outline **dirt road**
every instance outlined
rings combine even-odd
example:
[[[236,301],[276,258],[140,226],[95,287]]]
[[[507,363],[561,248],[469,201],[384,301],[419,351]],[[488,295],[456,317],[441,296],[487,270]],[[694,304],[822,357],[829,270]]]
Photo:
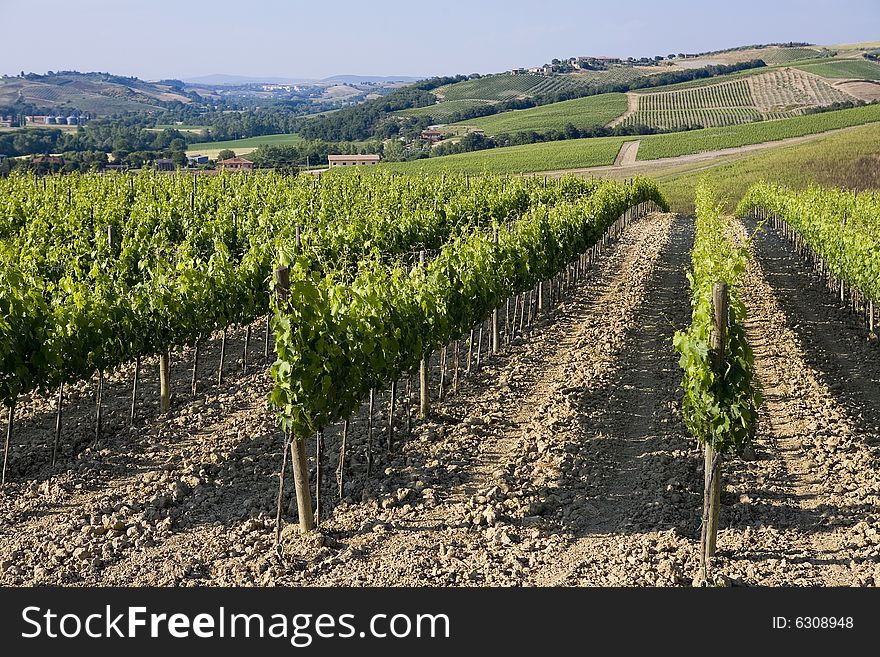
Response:
[[[639,95],[628,91],[626,94],[628,104],[627,109],[624,113],[607,124],[606,127],[613,128],[622,123],[630,116],[638,110],[639,99]]]

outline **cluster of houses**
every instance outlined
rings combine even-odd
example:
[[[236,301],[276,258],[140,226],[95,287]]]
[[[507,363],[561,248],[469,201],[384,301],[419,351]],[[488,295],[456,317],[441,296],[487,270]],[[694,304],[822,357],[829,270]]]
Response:
[[[551,65],[547,64],[539,67],[523,68],[515,68],[510,71],[511,75],[516,75],[535,74],[548,76],[552,74],[553,70]]]

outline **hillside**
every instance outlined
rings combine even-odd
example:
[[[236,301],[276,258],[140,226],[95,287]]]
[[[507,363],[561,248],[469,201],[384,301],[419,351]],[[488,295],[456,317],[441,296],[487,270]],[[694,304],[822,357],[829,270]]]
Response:
[[[585,139],[574,139],[493,149],[401,163],[384,165],[397,171],[432,173],[447,171],[478,174],[483,172],[512,174],[607,166],[614,162],[624,141],[632,141],[632,137],[604,137]],[[638,160],[655,160],[781,140],[800,136],[817,134],[836,129],[880,121],[880,103],[867,106],[800,116],[780,120],[645,136],[640,138]]]
[[[40,110],[56,110],[60,112],[76,110],[97,115],[103,115],[126,112],[147,112],[160,110],[172,103],[190,104],[198,96],[184,92],[181,88],[170,84],[147,82],[135,78],[99,73],[62,72],[55,74],[39,75],[29,74],[25,77],[8,77],[0,79],[0,106],[28,104]]]
[[[498,135],[508,133],[526,131],[546,132],[552,130],[562,130],[570,124],[581,130],[603,126],[622,114],[627,110],[627,95],[620,93],[610,93],[564,101],[522,110],[515,110],[466,121],[454,125],[459,126],[465,125],[481,129],[488,135]]]
[[[569,68],[547,74],[520,72],[516,70],[480,77],[441,87],[433,91],[438,101],[433,109],[423,108],[401,112],[405,116],[432,116],[438,121],[443,121],[459,112],[482,106],[557,94],[571,93],[578,95],[608,91],[616,85],[650,86],[644,82],[654,76],[717,66],[738,65],[759,59],[769,66],[827,58],[838,54],[838,50],[824,47],[790,47],[768,46],[764,47],[748,47],[701,55],[689,55],[682,53],[674,58],[648,62],[631,59],[615,60],[611,63],[590,61],[589,66],[598,66],[598,70],[591,68]],[[443,107],[447,103],[455,103],[454,107]]]
[[[662,181],[662,188],[673,210],[681,212],[693,212],[694,191],[700,178],[709,178],[718,191],[720,199],[727,202],[728,210],[744,195],[749,186],[760,181],[776,182],[799,190],[812,184],[840,187],[861,191],[880,188],[880,125],[871,124],[823,136],[808,142],[771,149],[756,155],[721,158],[709,168],[703,163],[654,170],[650,174],[652,178]]]
[[[622,121],[623,125],[643,125],[665,130],[731,125],[792,117],[803,114],[810,110],[861,100],[833,86],[817,75],[793,68],[779,68],[766,73],[720,83],[670,91],[632,95],[634,107]]]

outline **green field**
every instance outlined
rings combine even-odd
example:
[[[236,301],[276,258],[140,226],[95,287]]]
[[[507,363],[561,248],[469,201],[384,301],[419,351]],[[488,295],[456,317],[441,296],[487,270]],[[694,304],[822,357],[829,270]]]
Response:
[[[850,78],[874,80],[880,80],[880,64],[862,59],[851,59],[849,60],[838,60],[820,63],[799,65],[798,69],[828,78]]]
[[[190,133],[200,135],[210,128],[210,126],[199,125],[171,124],[158,124],[153,128],[146,129],[152,131],[173,130],[177,130],[184,133]]]
[[[291,145],[304,141],[298,134],[275,134],[234,140],[193,143],[189,145],[186,151],[188,155],[197,154],[207,155],[210,159],[216,159],[220,151],[225,149],[232,150],[238,156],[245,156],[263,145]]]
[[[394,170],[431,173],[445,170],[476,173],[484,172],[503,173],[533,172],[592,167],[613,164],[621,143],[633,137],[608,137],[604,138],[568,140],[495,149],[386,165]],[[639,161],[679,156],[820,133],[834,129],[880,121],[880,103],[855,108],[795,117],[790,119],[684,132],[642,136],[638,157]]]
[[[454,125],[465,125],[483,129],[487,135],[497,135],[514,132],[527,131],[545,132],[551,130],[561,130],[569,122],[579,129],[585,129],[602,126],[624,113],[627,108],[626,94],[616,93],[580,98],[523,110],[516,110],[465,121]]]
[[[782,147],[720,163],[707,169],[704,163],[692,165],[692,170],[680,171],[667,176],[662,171],[652,172],[651,177],[657,177],[673,211],[692,212],[695,189],[699,178],[706,177],[712,181],[719,193],[719,197],[730,211],[753,183],[761,181],[775,182],[794,188],[804,188],[812,184],[841,187],[859,190],[880,188],[880,124],[873,124],[834,134],[805,143]]]
[[[604,138],[570,140],[501,148],[426,159],[403,163],[390,163],[377,168],[389,168],[396,171],[419,173],[440,173],[445,171],[461,173],[478,173],[487,172],[509,174],[607,165],[613,163],[623,141],[630,139],[623,137],[608,137]]]
[[[298,134],[273,134],[234,140],[211,142],[205,142],[193,143],[189,145],[188,151],[199,152],[199,149],[208,150],[206,149],[216,150],[229,149],[235,151],[246,148],[254,149],[262,145],[279,145],[299,143],[303,140]]]
[[[833,129],[863,124],[880,120],[880,105],[876,104],[849,109],[799,116],[788,119],[733,126],[659,135],[650,135],[642,138],[638,160],[648,160],[741,146],[824,132]]]

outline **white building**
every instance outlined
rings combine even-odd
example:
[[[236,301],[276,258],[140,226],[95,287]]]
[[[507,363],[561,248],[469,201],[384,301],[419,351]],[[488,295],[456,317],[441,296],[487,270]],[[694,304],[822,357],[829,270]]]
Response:
[[[352,166],[375,165],[379,163],[381,157],[377,154],[370,154],[366,155],[328,155],[329,168],[341,166]]]

